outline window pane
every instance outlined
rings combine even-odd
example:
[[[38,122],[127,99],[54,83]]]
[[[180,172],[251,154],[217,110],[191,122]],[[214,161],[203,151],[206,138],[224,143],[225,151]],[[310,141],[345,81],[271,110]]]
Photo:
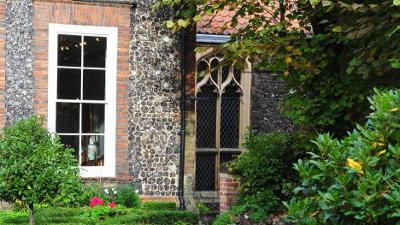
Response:
[[[85,133],[104,133],[104,117],[105,105],[101,104],[83,104],[82,107],[82,132]]]
[[[198,65],[197,70],[197,82],[199,82],[206,76],[208,72],[208,68],[209,68],[207,63],[205,61],[201,61]]]
[[[240,83],[241,81],[241,69],[237,67],[235,67],[234,70],[234,76],[236,80]]]
[[[214,191],[215,189],[215,166],[216,154],[214,153],[200,153],[196,154],[196,177],[195,190],[198,191]]]
[[[103,166],[104,164],[104,136],[82,136],[82,149],[81,158],[82,162],[81,165],[84,166]]]
[[[60,135],[61,142],[65,145],[65,147],[74,149],[74,154],[75,158],[79,161],[79,136],[75,135]]]
[[[83,99],[86,100],[105,100],[105,71],[95,70],[84,70],[83,83]]]
[[[217,97],[212,86],[202,86],[202,91],[198,93],[196,100],[196,119],[197,123],[196,130],[196,144],[197,148],[216,148],[216,142],[215,138],[216,134],[216,101]]]
[[[57,103],[56,108],[56,132],[59,133],[79,133],[79,104],[71,103]]]
[[[57,98],[60,99],[80,99],[80,92],[81,74],[80,70],[76,69],[58,69],[57,90]]]
[[[240,93],[237,93],[238,87],[234,86],[230,86],[225,89],[225,93],[222,95],[221,102],[221,148],[239,148],[239,132],[240,100]]]
[[[58,35],[58,65],[61,66],[81,66],[81,36],[69,35]]]
[[[213,82],[218,83],[219,79],[218,74],[219,76],[220,68],[220,63],[218,59],[214,59],[211,63],[211,78],[215,81]]]
[[[225,82],[227,79],[229,75],[230,69],[230,67],[228,66],[223,66],[222,69],[222,81],[221,83]]]
[[[85,36],[84,39],[84,66],[87,67],[100,67],[105,68],[106,49],[107,45],[107,39],[104,37],[91,37]]]

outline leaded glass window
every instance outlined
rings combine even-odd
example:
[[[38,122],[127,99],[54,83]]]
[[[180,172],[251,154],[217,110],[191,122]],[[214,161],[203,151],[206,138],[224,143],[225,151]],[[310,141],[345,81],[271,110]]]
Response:
[[[242,150],[240,145],[241,141],[241,133],[242,127],[241,120],[243,103],[242,70],[233,65],[224,65],[223,58],[220,54],[211,54],[198,60],[197,65],[196,104],[196,183],[195,187],[196,191],[213,191],[217,189],[217,174],[223,164],[229,161]]]

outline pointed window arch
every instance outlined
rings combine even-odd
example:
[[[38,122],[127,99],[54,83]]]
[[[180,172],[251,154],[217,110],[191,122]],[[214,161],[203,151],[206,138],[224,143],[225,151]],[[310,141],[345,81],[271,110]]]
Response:
[[[230,160],[236,155],[242,151],[243,136],[249,124],[251,71],[250,63],[245,61],[246,66],[242,69],[238,66],[225,64],[223,55],[217,52],[210,52],[199,57],[196,64],[196,138],[196,180],[195,191],[217,191],[218,181],[218,173],[222,164]]]

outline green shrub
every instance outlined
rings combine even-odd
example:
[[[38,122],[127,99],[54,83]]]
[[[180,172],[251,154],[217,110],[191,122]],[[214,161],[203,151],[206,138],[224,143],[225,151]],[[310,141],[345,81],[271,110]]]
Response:
[[[50,133],[43,126],[42,119],[38,117],[32,116],[32,117],[18,121],[10,127],[6,128],[0,139],[0,199],[10,202],[20,201],[29,208],[30,214],[30,223],[34,224],[34,203],[49,203],[70,204],[76,200],[79,196],[79,190],[81,190],[81,182],[77,165],[77,160],[74,158],[72,149],[66,149],[58,137]]]
[[[44,224],[48,225],[61,224],[82,224],[86,225],[90,224],[97,225],[115,225],[122,224],[137,225],[135,224],[148,225],[193,225],[198,224],[198,215],[191,212],[172,210],[152,211],[137,209],[129,209],[127,208],[119,210],[119,213],[114,216],[106,216],[104,221],[97,218],[88,217],[87,215],[91,213],[91,208],[62,208],[52,207],[50,208],[42,208],[37,210],[37,224]],[[0,210],[0,224],[5,225],[27,225],[27,211],[22,212],[8,211],[4,212]]]
[[[176,210],[177,208],[176,203],[174,202],[161,202],[154,201],[150,202],[144,202],[141,207],[142,209],[147,210]]]
[[[301,185],[296,188],[298,195],[286,204],[289,211],[288,220],[298,225],[314,225],[319,224],[334,225],[373,225],[398,225],[400,220],[400,119],[400,94],[399,90],[382,92],[375,90],[376,95],[369,99],[373,111],[369,116],[365,126],[358,125],[355,130],[342,140],[333,139],[329,134],[320,135],[315,142],[318,149],[317,153],[312,153],[312,159],[298,162],[295,167],[301,177]]]
[[[230,225],[234,224],[234,219],[231,219],[234,217],[230,214],[232,213],[226,212],[228,213],[225,213],[218,215],[216,219],[213,221],[212,225]]]
[[[86,207],[89,206],[90,201],[92,197],[96,196],[102,198],[103,200],[104,190],[102,186],[98,184],[88,184],[86,185],[85,185],[82,192],[82,196],[80,202],[80,206]]]
[[[296,135],[290,135],[282,133],[257,134],[251,133],[247,136],[244,146],[247,150],[229,165],[231,170],[235,175],[239,175],[241,180],[239,205],[240,203],[242,211],[250,212],[251,218],[257,221],[263,219],[266,215],[283,210],[283,206],[282,201],[290,199],[292,193],[288,190],[297,182],[298,177],[291,165],[304,155],[304,148],[303,139]]]
[[[116,202],[118,204],[120,204],[128,208],[140,207],[140,201],[139,196],[136,192],[135,188],[131,185],[124,185],[117,188],[116,189],[117,193]]]
[[[203,203],[198,203],[197,206],[197,208],[200,214],[206,214],[210,212],[212,210]]]
[[[149,211],[141,210],[134,214],[129,214],[121,216],[116,217],[112,220],[116,224],[125,224],[138,223],[142,224],[161,225],[174,224],[177,222],[186,223],[191,225],[198,224],[199,218],[197,214],[187,211],[179,211],[175,210],[171,211]]]
[[[139,196],[136,192],[135,188],[131,185],[128,184],[115,187],[104,187],[99,184],[91,184],[86,186],[85,187],[82,196],[80,204],[82,206],[88,206],[91,198],[95,196],[99,197],[104,200],[108,202],[114,202],[118,205],[122,205],[128,208],[140,207],[140,200]]]

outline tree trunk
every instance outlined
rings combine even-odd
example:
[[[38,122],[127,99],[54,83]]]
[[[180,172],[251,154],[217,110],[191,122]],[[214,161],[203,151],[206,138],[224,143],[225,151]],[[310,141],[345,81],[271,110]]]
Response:
[[[29,225],[35,225],[34,210],[34,208],[33,203],[29,203],[31,204],[28,204],[29,218]]]

